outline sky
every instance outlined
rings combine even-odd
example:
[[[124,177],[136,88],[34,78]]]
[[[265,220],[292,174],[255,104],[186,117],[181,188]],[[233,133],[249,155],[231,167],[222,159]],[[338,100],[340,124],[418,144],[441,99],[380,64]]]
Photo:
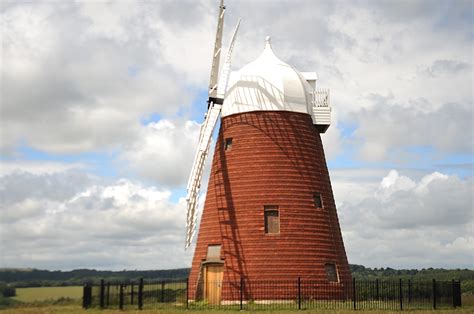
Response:
[[[83,268],[120,270],[125,269],[164,269],[189,267],[194,249],[184,250],[186,184],[197,144],[198,134],[207,106],[206,101],[219,0],[179,1],[4,1],[0,2],[1,44],[0,75],[0,267],[28,267],[56,270]],[[332,125],[322,137],[349,263],[375,267],[410,268],[474,268],[474,182],[473,39],[474,1],[263,1],[227,0],[223,44],[226,48],[237,19],[242,18],[232,64],[234,71],[257,58],[265,46],[265,36],[271,36],[274,54],[300,71],[317,71],[318,85],[331,90]]]

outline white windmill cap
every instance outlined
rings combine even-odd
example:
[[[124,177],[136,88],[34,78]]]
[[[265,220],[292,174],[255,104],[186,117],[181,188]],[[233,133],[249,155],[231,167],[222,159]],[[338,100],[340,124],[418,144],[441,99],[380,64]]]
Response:
[[[222,110],[222,116],[226,116],[234,114],[252,111],[289,111],[306,113],[311,114],[311,97],[312,88],[300,72],[277,57],[272,50],[271,42],[271,38],[267,36],[266,41],[265,48],[261,55],[254,61],[244,66],[238,71],[232,72],[229,82],[229,86],[224,100],[224,104]]]

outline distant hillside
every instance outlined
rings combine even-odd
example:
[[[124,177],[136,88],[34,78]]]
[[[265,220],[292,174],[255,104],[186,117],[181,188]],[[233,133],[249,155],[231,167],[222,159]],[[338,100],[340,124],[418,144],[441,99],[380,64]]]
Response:
[[[416,269],[403,269],[399,270],[390,268],[367,268],[361,265],[350,265],[350,268],[353,278],[360,279],[396,279],[400,278],[405,280],[409,279],[422,281],[435,279],[438,280],[461,280],[461,289],[463,293],[467,293],[474,294],[474,271],[469,269],[439,269],[431,268],[418,270]]]
[[[369,279],[393,277],[400,278],[415,278],[421,280],[429,280],[433,279],[442,280],[450,280],[454,279],[459,280],[465,280],[469,279],[474,280],[474,270],[466,269],[453,269],[431,268],[418,270],[416,269],[400,269],[400,270],[389,268],[367,268],[361,265],[350,264],[350,269],[353,277],[357,279]]]
[[[85,269],[80,269],[69,271],[53,271],[33,269],[5,269],[0,269],[0,281],[16,287],[58,286],[81,285],[86,282],[98,282],[102,279],[113,282],[119,282],[135,281],[141,278],[158,281],[165,280],[177,280],[184,279],[188,276],[190,269],[186,268],[165,270],[142,270],[104,271]],[[361,265],[356,265],[352,264],[350,267],[353,277],[357,279],[393,279],[397,278],[419,280],[430,280],[434,278],[437,280],[447,280],[458,279],[462,281],[463,292],[474,292],[474,271],[467,269],[437,269],[431,268],[418,270],[416,269],[403,269],[399,270],[390,268],[368,268]]]
[[[187,278],[190,268],[163,270],[141,270],[105,271],[85,269],[80,269],[69,271],[55,271],[32,269],[22,269],[4,268],[0,270],[0,282],[10,283],[17,287],[59,286],[77,285],[81,285],[86,282],[97,282],[104,278],[108,281],[117,281],[124,282],[144,278],[148,280],[177,280]]]

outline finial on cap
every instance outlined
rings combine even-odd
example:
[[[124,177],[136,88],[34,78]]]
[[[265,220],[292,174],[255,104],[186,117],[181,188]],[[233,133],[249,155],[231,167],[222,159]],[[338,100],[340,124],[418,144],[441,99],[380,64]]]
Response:
[[[270,36],[266,36],[266,40],[265,49],[270,49],[270,50],[272,49],[271,42],[271,38]]]

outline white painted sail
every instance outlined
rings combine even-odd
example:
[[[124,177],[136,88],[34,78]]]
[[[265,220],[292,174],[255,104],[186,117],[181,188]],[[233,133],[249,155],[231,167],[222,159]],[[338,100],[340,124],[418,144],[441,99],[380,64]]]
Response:
[[[187,209],[185,249],[190,246],[195,234],[197,226],[199,190],[200,190],[204,167],[209,152],[212,135],[220,115],[222,107],[223,99],[225,94],[230,73],[231,61],[231,57],[237,32],[240,24],[240,19],[234,31],[227,53],[224,66],[217,85],[209,90],[209,106],[203,123],[201,126],[198,147],[188,182],[187,187]],[[213,65],[211,72],[211,86],[217,81],[215,72],[219,67],[217,58],[220,53],[221,44],[216,42],[221,40],[220,32],[222,32],[224,7],[221,1],[221,12],[219,17],[218,30],[216,37]]]

